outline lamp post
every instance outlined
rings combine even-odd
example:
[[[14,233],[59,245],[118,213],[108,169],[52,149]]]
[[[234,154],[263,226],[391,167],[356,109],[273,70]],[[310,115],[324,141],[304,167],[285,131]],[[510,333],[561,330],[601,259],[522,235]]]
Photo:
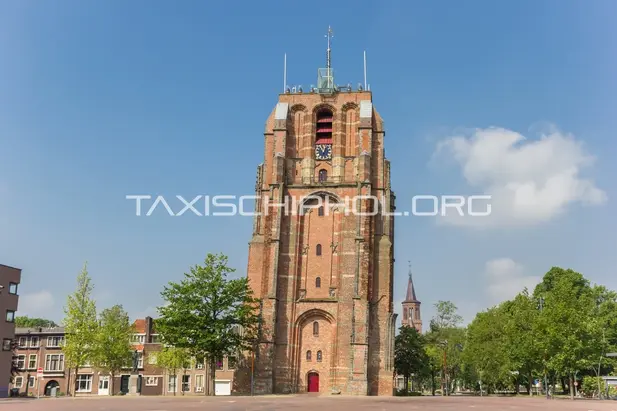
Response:
[[[547,401],[549,398],[549,392],[547,382],[546,358],[546,353],[545,351],[543,360],[544,364],[544,388]],[[543,311],[544,299],[545,298],[541,297],[539,299],[539,308],[541,314]]]

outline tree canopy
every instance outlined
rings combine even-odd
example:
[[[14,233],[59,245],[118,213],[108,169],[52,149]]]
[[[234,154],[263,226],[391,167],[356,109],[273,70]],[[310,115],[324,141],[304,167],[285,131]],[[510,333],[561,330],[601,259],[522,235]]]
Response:
[[[193,266],[180,282],[170,282],[164,289],[161,294],[166,304],[158,308],[161,317],[157,320],[157,329],[161,334],[164,342],[177,348],[186,349],[192,357],[207,359],[211,369],[211,380],[205,394],[213,395],[215,360],[245,350],[251,349],[257,323],[256,301],[253,297],[246,277],[231,279],[226,278],[236,270],[229,267],[227,257],[221,254],[208,254],[203,265]]]

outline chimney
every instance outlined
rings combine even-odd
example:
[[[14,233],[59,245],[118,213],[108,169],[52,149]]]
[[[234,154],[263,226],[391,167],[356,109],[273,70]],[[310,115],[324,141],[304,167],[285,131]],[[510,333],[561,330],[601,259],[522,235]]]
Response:
[[[150,343],[151,341],[152,327],[153,321],[151,317],[150,316],[146,316],[148,317],[145,317],[145,334],[146,332],[145,341],[146,343]]]

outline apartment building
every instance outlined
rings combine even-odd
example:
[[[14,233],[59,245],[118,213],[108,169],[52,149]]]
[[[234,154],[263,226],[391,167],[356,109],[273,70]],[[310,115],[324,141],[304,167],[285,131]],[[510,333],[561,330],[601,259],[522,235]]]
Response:
[[[0,352],[0,398],[8,397],[10,385],[13,360],[13,345],[15,329],[14,321],[18,307],[18,289],[21,277],[21,269],[16,268],[0,264],[0,316],[0,340],[2,344],[2,349]]]
[[[18,328],[15,332],[17,347],[15,353],[19,370],[11,388],[17,388],[22,395],[37,396],[50,396],[54,392],[58,395],[66,395],[69,382],[69,371],[65,365],[62,349],[66,332],[61,326],[56,328]],[[207,368],[203,362],[193,361],[189,368],[176,371],[174,376],[170,371],[157,367],[157,353],[163,349],[159,334],[155,332],[153,318],[147,317],[134,322],[136,332],[132,337],[132,344],[138,356],[138,391],[140,395],[174,395],[203,394],[208,373]],[[87,365],[79,369],[77,375],[71,370],[71,380],[75,386],[75,395],[110,395],[113,389],[114,395],[128,394],[131,371],[128,367],[119,375],[114,376],[113,385],[109,374]],[[231,357],[218,360],[216,368],[216,381],[215,386],[217,395],[231,395],[236,359]],[[37,368],[43,368],[43,378],[37,379]]]

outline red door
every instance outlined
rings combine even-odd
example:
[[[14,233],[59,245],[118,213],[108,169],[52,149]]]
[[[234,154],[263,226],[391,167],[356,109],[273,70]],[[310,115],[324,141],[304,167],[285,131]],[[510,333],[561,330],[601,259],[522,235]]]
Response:
[[[308,392],[319,392],[319,375],[316,373],[309,373],[308,376]]]

